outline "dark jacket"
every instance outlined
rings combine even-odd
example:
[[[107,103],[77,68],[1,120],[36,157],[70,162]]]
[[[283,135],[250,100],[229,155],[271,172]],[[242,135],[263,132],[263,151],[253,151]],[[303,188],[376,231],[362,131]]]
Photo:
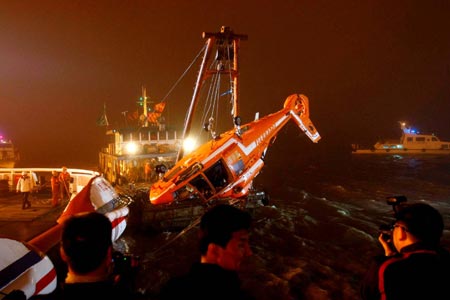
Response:
[[[60,299],[67,300],[87,300],[96,299],[119,300],[132,299],[131,295],[126,290],[121,288],[117,286],[111,281],[101,281],[103,282],[80,283],[76,283],[64,284],[62,290]]]
[[[213,264],[196,263],[186,275],[171,279],[161,291],[160,299],[164,300],[177,299],[195,299],[197,300],[208,299],[223,300],[221,299],[246,300],[254,299],[241,289],[240,280],[236,272],[226,270],[217,265]]]
[[[361,289],[361,297],[365,300],[376,300],[380,299],[393,300],[406,300],[425,299],[430,300],[443,299],[450,299],[450,256],[449,252],[443,249],[434,249],[418,243],[403,248],[400,254],[390,257],[380,258],[376,259],[374,264],[372,265],[363,281]]]

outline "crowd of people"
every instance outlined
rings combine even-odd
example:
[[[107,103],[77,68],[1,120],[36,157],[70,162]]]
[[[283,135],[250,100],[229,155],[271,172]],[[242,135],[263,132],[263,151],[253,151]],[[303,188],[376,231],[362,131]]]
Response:
[[[387,237],[381,234],[379,238],[384,254],[374,260],[374,263],[361,283],[361,296],[362,300],[383,299],[389,300],[416,299],[450,299],[450,292],[446,284],[450,281],[450,253],[439,244],[444,228],[443,217],[436,209],[426,203],[402,203],[398,208],[391,229],[391,234]],[[212,207],[201,218],[199,229],[199,260],[193,263],[189,272],[181,276],[172,278],[163,286],[158,299],[165,300],[185,298],[200,299],[254,299],[249,291],[242,290],[238,272],[243,261],[252,254],[249,239],[251,232],[252,216],[246,211],[231,205],[221,204]],[[70,267],[66,280],[65,293],[69,290],[71,295],[93,294],[105,289],[105,293],[115,291],[111,297],[119,295],[132,295],[130,290],[116,289],[120,286],[106,276],[110,269],[112,247],[110,241],[110,232],[109,221],[101,215],[92,213],[71,218],[67,221],[62,239],[61,254]],[[95,247],[103,250],[93,257],[97,257],[96,263],[83,256],[84,252],[71,242],[81,240],[88,249]],[[72,268],[78,259],[85,263],[90,261],[95,268],[82,271]],[[84,284],[75,284],[76,280],[84,277],[100,280],[97,284],[86,284],[87,280],[81,280]],[[88,243],[87,234],[97,246]],[[83,238],[76,234],[84,231]],[[89,229],[95,227],[99,229],[94,232]],[[95,221],[103,224],[94,226]]]
[[[67,167],[63,166],[59,174],[57,170],[53,170],[50,180],[52,195],[51,203],[54,208],[59,205],[64,201],[69,201],[71,196],[70,187],[71,175],[68,171]],[[22,209],[27,209],[31,207],[30,194],[34,192],[37,185],[37,180],[32,172],[23,171],[17,182],[16,187],[16,192],[21,193],[22,197]]]
[[[243,260],[252,254],[249,243],[249,232],[251,224],[251,217],[249,213],[234,206],[221,204],[213,207],[204,214],[200,222],[199,261],[194,263],[190,272],[184,276],[172,278],[161,291],[160,299],[178,299],[183,296],[192,299],[253,299],[240,286],[238,271]],[[67,275],[57,297],[61,299],[78,299],[85,297],[112,299],[135,299],[139,296],[132,288],[129,276],[114,271],[113,247],[111,237],[112,226],[110,221],[105,215],[95,212],[76,214],[64,221],[60,249],[60,256],[67,265]]]
[[[443,216],[436,209],[426,203],[402,203],[397,209],[389,234],[381,233],[378,239],[383,250],[383,254],[376,258],[361,283],[361,299],[365,300],[386,299],[384,300],[450,299],[450,291],[447,285],[450,281],[450,253],[440,244],[444,226]],[[192,299],[255,299],[250,292],[242,289],[238,271],[243,261],[252,254],[249,240],[252,226],[252,217],[246,210],[227,204],[218,204],[207,210],[201,218],[199,229],[199,257],[187,273],[170,279],[161,289],[157,299],[166,300],[185,298]],[[58,299],[100,298],[111,299],[136,299],[140,297],[129,283],[132,278],[114,272],[113,246],[111,238],[112,230],[111,222],[105,215],[95,212],[76,214],[64,221],[60,247],[60,256],[67,265],[67,275],[61,288],[58,292]]]

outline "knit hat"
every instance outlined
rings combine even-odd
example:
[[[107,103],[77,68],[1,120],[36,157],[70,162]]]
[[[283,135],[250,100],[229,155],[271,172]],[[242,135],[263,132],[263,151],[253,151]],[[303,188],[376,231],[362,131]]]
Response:
[[[398,208],[396,216],[397,221],[400,221],[405,224],[409,232],[419,239],[423,242],[433,245],[438,245],[443,234],[444,224],[442,216],[435,208],[425,203],[402,203]]]

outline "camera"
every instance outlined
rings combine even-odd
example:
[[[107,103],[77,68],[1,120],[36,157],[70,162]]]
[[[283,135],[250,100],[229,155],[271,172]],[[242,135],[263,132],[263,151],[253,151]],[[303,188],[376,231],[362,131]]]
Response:
[[[385,241],[389,241],[391,239],[392,225],[394,224],[381,224],[379,228],[379,233],[381,234],[381,238]]]
[[[140,257],[132,254],[126,253],[122,253],[118,251],[114,251],[112,255],[112,260],[114,264],[113,274],[122,275],[129,274],[135,271],[139,267],[140,261]]]
[[[387,204],[392,206],[394,212],[394,216],[396,219],[397,213],[397,209],[400,204],[407,201],[406,197],[402,195],[398,196],[392,196],[386,197],[386,202]],[[395,220],[392,223],[380,225],[379,229],[379,233],[383,236],[381,237],[384,241],[388,241],[391,239],[391,235],[393,227]]]
[[[396,209],[397,206],[402,203],[407,201],[407,198],[405,196],[401,195],[399,196],[392,196],[386,197],[386,200],[387,204],[392,205],[395,213],[397,212]]]

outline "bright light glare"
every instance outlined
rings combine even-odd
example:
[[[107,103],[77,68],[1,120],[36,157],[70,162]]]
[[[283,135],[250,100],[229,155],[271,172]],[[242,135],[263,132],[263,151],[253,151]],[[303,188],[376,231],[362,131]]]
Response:
[[[138,148],[137,144],[133,142],[130,142],[126,144],[126,152],[129,154],[136,154],[138,150]]]
[[[189,137],[185,139],[183,143],[183,148],[185,153],[189,153],[193,151],[196,147],[198,145],[196,145],[197,143],[195,139]]]

